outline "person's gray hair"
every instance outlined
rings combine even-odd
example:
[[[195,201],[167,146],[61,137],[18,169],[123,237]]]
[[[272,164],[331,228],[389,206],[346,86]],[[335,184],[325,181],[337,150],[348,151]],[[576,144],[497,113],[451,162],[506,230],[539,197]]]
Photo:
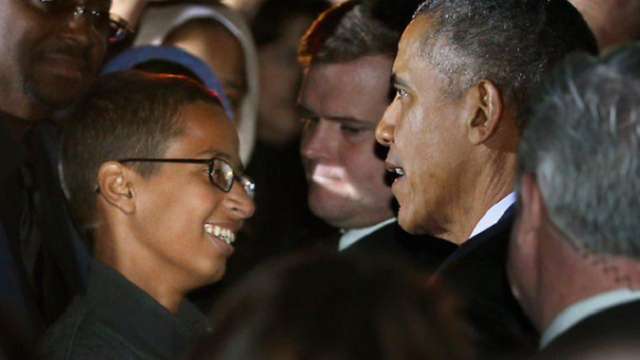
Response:
[[[423,38],[422,57],[450,80],[449,96],[458,96],[481,80],[490,80],[501,90],[506,101],[510,101],[519,111],[525,103],[531,89],[541,82],[544,73],[569,53],[578,50],[597,53],[596,41],[588,26],[576,9],[567,0],[426,0],[417,10],[413,17],[428,16],[432,21],[432,25]]]
[[[570,57],[558,67],[542,88],[538,99],[531,106],[531,114],[526,120],[519,152],[520,173],[535,174],[551,219],[576,247],[590,252],[640,258],[640,222],[638,218],[640,209],[640,43],[620,49],[601,60],[584,54]]]

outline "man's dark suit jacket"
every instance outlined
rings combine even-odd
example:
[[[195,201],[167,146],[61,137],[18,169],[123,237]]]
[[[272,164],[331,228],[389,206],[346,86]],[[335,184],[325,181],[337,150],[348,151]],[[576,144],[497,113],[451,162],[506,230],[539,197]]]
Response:
[[[396,221],[386,225],[370,234],[362,238],[341,252],[343,255],[368,255],[391,258],[405,262],[409,265],[421,270],[434,271],[449,256],[452,254],[457,247],[450,242],[432,237],[428,236],[418,236],[412,235],[404,231]]]
[[[496,224],[468,240],[443,263],[436,273],[463,301],[467,309],[468,319],[473,328],[479,355],[482,359],[511,358],[516,354],[534,353],[537,342],[537,334],[512,294],[506,273],[506,265],[509,239],[515,216],[514,206],[511,206]]]
[[[58,131],[52,124],[41,124],[28,130],[25,141],[17,140],[8,123],[20,121],[0,112],[0,138],[2,138],[0,158],[4,166],[0,174],[0,221],[4,228],[5,255],[10,260],[6,264],[19,284],[13,288],[21,291],[7,290],[13,294],[2,294],[6,297],[16,299],[16,305],[27,309],[27,318],[19,320],[30,324],[32,336],[37,336],[61,314],[77,292],[85,286],[88,254],[81,246],[80,237],[72,223],[60,185],[57,174]],[[24,218],[21,218],[25,204],[25,177],[30,178],[37,188],[37,203],[32,218],[38,231],[35,236],[29,238],[29,245],[20,235],[24,228]],[[27,177],[24,170],[28,164],[31,170]]]
[[[636,350],[640,335],[640,322],[636,320],[640,318],[640,299],[610,308],[590,316],[582,320],[553,340],[537,355],[535,359],[578,359],[595,349],[601,350],[611,345],[634,345]]]

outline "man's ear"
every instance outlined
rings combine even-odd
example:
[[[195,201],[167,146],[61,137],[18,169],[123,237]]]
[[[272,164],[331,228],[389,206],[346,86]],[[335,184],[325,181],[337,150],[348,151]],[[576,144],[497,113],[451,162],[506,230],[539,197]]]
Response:
[[[503,110],[503,100],[499,90],[493,83],[487,80],[483,80],[467,91],[467,96],[468,105],[475,109],[472,114],[468,119],[466,123],[470,142],[475,145],[485,143],[496,132],[502,116]]]
[[[529,231],[538,231],[545,221],[547,216],[546,207],[544,203],[544,199],[539,187],[537,180],[533,174],[526,174],[522,176],[521,183],[521,189],[520,193],[521,199],[521,211],[520,216],[522,217],[521,221],[525,222],[530,227]]]
[[[98,172],[98,190],[100,195],[109,205],[113,206],[126,214],[132,214],[135,210],[135,190],[130,177],[134,175],[132,171],[124,166],[120,163],[112,161],[108,161],[101,165]]]

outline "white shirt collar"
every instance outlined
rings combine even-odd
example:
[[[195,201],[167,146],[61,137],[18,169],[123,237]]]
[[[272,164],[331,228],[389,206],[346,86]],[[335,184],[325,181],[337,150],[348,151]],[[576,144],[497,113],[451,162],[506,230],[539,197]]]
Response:
[[[611,291],[596,295],[576,303],[563,310],[551,323],[544,332],[540,341],[540,349],[546,347],[549,343],[582,320],[590,316],[603,311],[609,308],[640,299],[640,292],[625,288]]]
[[[468,238],[472,238],[490,227],[494,225],[499,221],[510,206],[516,202],[517,197],[515,192],[512,192],[505,197],[497,203],[492,206],[484,215],[477,224]]]
[[[342,251],[351,246],[358,241],[366,236],[383,227],[396,221],[396,218],[391,218],[366,228],[344,230],[344,231],[339,241],[339,245],[338,250]]]

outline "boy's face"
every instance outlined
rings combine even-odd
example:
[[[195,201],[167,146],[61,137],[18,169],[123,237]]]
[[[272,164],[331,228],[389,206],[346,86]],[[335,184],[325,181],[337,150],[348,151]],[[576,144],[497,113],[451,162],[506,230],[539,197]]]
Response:
[[[147,263],[143,266],[154,271],[154,276],[171,282],[181,290],[189,290],[220,279],[224,275],[226,261],[233,251],[233,247],[212,233],[214,229],[229,231],[236,235],[244,220],[254,213],[254,204],[236,180],[230,192],[225,193],[209,181],[207,164],[169,163],[160,163],[154,173],[148,179],[142,179],[136,187],[136,211],[133,228],[141,255],[137,257]],[[215,156],[227,160],[236,170],[241,169],[238,151],[238,140],[236,130],[226,117],[221,107],[199,102],[184,106],[179,113],[183,133],[169,142],[166,153],[161,158],[196,159],[209,159]]]

